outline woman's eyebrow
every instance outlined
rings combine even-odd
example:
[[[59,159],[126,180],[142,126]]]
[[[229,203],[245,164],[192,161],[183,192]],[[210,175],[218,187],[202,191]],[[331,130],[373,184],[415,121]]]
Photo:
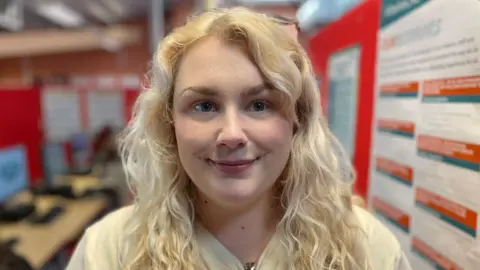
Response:
[[[212,87],[204,86],[193,86],[185,88],[181,91],[182,95],[188,92],[193,92],[201,95],[208,96],[218,96],[221,91],[219,91],[216,89]],[[249,96],[256,95],[264,91],[268,91],[272,88],[267,85],[269,84],[261,83],[263,84],[259,84],[252,87],[248,87],[243,90],[241,94],[243,96]]]
[[[265,91],[269,91],[270,89],[271,88],[267,85],[263,83],[264,84],[260,84],[252,87],[247,88],[244,92],[243,90],[242,95],[244,96],[250,96],[257,95]]]
[[[181,94],[184,94],[188,92],[192,92],[203,95],[208,96],[213,96],[218,95],[218,91],[209,87],[203,86],[193,86],[185,88],[181,91]]]

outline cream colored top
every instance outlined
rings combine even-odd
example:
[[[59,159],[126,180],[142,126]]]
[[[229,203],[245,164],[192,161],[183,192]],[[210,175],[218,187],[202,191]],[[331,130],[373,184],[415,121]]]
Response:
[[[119,250],[121,249],[122,241],[123,226],[131,215],[133,207],[129,206],[118,210],[108,215],[98,222],[86,230],[84,235],[78,245],[67,267],[67,270],[122,270],[119,261]],[[355,207],[354,211],[358,217],[368,237],[369,251],[373,264],[375,270],[412,270],[397,240],[389,230],[369,213],[361,208]],[[198,241],[200,241],[202,249],[202,256],[212,270],[230,269],[239,270],[243,270],[243,267],[233,255],[205,229],[204,230],[201,226],[197,232]],[[278,269],[275,265],[274,261],[262,258],[270,258],[275,256],[269,256],[269,249],[267,245],[266,250],[259,262],[256,269],[261,270],[271,270]],[[268,246],[274,246],[275,237]],[[237,262],[237,265],[231,265],[232,262]]]

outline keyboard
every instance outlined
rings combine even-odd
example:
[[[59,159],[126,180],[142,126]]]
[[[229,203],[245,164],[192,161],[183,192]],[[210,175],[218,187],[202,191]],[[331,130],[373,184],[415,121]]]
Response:
[[[5,222],[17,222],[24,219],[25,218],[30,215],[35,211],[35,206],[32,204],[21,204],[19,205],[11,206],[7,208],[1,209],[0,210],[0,221]]]
[[[3,243],[8,247],[8,248],[13,249],[15,246],[19,241],[19,239],[15,237],[12,238],[8,239]]]
[[[69,199],[73,199],[75,198],[75,194],[73,194],[72,187],[68,185],[64,185],[66,186],[48,187],[34,190],[33,192],[35,195],[44,196],[49,196],[54,195]]]
[[[100,192],[101,193],[103,189],[101,188],[83,188],[80,190],[70,185],[65,185],[67,186],[52,187],[40,190],[38,190],[34,191],[35,194],[41,196],[51,196],[49,195],[59,196],[63,198],[70,199],[80,199],[86,197],[95,195]]]
[[[26,218],[26,221],[32,224],[47,224],[53,221],[61,215],[64,211],[65,210],[63,206],[53,206],[47,211],[41,214],[35,213],[32,214]]]

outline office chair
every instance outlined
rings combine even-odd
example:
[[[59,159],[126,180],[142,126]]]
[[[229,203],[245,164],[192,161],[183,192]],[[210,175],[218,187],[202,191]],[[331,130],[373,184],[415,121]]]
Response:
[[[33,270],[33,268],[28,262],[26,259],[20,256],[14,252],[13,251],[10,247],[5,244],[1,243],[3,244],[0,244],[0,270]]]

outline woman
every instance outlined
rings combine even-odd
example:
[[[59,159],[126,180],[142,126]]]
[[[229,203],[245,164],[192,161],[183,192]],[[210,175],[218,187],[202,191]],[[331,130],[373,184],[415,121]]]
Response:
[[[389,231],[365,211],[352,206],[351,182],[343,180],[350,175],[332,149],[336,141],[329,131],[321,114],[318,89],[307,57],[301,47],[292,37],[285,34],[275,19],[240,8],[204,12],[162,40],[154,60],[151,86],[140,95],[135,108],[135,116],[126,131],[122,141],[123,161],[135,194],[135,204],[111,214],[86,231],[67,269],[160,269],[164,270],[199,269],[257,269],[261,270],[294,269],[316,270],[323,269],[354,270],[358,269],[403,270],[409,268],[398,243]]]

